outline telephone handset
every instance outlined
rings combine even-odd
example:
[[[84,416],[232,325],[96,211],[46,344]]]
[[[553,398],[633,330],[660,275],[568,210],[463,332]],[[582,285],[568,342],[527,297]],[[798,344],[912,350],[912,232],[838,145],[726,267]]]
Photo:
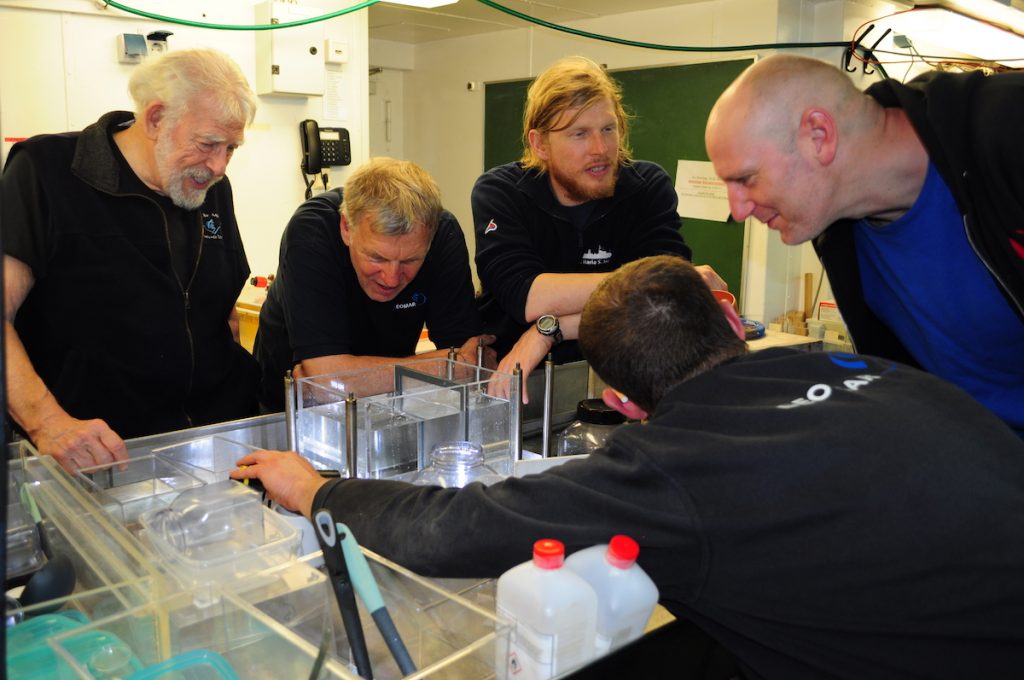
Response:
[[[351,164],[350,138],[346,128],[321,128],[315,120],[308,119],[300,122],[300,136],[302,143],[302,154],[301,169],[304,174],[317,174],[327,167]]]

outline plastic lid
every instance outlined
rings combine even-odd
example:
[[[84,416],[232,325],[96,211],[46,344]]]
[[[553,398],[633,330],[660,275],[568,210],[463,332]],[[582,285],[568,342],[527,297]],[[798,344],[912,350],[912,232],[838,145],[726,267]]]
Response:
[[[533,564],[542,569],[557,569],[561,567],[564,561],[564,546],[562,542],[554,539],[542,539],[535,542],[533,548]]]
[[[639,544],[633,539],[624,535],[615,535],[610,541],[607,552],[607,561],[612,565],[621,569],[626,569],[632,566],[635,562],[639,554]]]
[[[577,410],[577,419],[590,424],[615,425],[624,423],[627,419],[624,415],[607,406],[601,398],[583,399],[578,403]]]

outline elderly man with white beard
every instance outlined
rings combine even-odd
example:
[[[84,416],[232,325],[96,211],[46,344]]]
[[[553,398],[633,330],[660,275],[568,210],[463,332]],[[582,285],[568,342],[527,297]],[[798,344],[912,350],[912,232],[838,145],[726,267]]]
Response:
[[[239,67],[225,55],[212,49],[174,51],[137,67],[128,84],[136,111],[111,111],[80,132],[36,136],[13,146],[0,182],[5,298],[5,337],[9,416],[43,455],[51,455],[68,471],[127,458],[123,439],[254,415],[259,374],[254,360],[238,343],[234,304],[250,272],[234,215],[232,192],[224,171],[255,115],[256,99]]]

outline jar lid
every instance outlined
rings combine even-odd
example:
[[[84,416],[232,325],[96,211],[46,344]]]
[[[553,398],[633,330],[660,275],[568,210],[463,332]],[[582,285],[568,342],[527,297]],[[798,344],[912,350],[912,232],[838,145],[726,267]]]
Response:
[[[577,410],[577,419],[587,423],[606,425],[617,425],[625,422],[626,418],[623,414],[609,407],[599,398],[583,399],[578,403]]]

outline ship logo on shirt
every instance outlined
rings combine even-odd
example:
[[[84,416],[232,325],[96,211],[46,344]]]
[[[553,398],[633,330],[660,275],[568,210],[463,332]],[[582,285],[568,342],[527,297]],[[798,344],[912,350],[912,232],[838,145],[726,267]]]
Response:
[[[219,215],[218,213],[202,213],[201,218],[203,226],[203,237],[206,239],[219,240],[223,240],[222,227]]]
[[[397,310],[411,309],[419,306],[426,305],[427,297],[423,292],[416,292],[412,294],[410,302],[400,303],[396,304],[394,308]]]
[[[596,251],[589,250],[584,253],[582,257],[582,264],[590,266],[595,266],[603,264],[609,261],[612,257],[612,253],[603,249],[599,244]]]
[[[494,219],[491,219],[486,226],[483,233],[486,234],[496,231],[498,227]]]

